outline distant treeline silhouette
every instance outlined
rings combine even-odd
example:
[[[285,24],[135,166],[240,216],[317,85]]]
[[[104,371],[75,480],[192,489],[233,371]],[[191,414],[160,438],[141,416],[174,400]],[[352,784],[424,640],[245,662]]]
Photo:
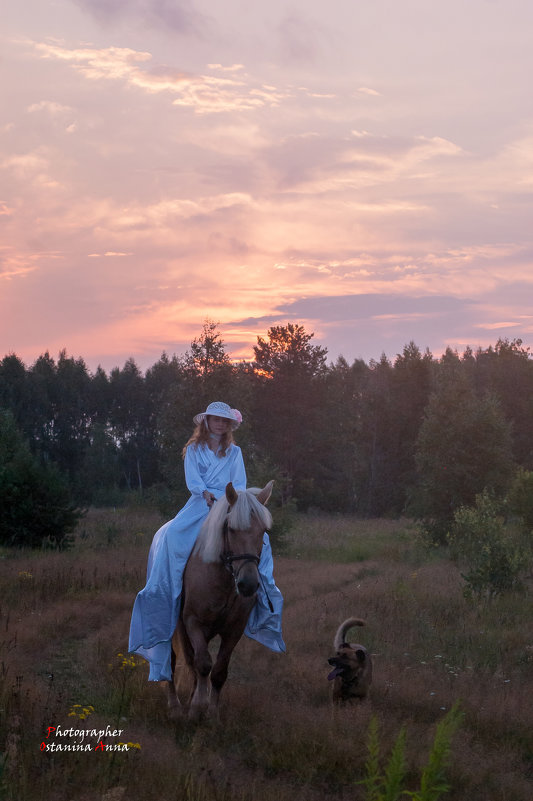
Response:
[[[0,360],[0,407],[11,413],[18,430],[39,462],[54,465],[66,479],[76,505],[118,504],[130,493],[177,511],[187,493],[183,482],[182,449],[192,430],[192,418],[212,400],[223,400],[240,409],[245,419],[236,436],[243,449],[251,485],[275,478],[278,504],[373,516],[411,514],[415,516],[453,515],[453,510],[486,488],[502,495],[518,469],[533,470],[533,360],[521,340],[500,340],[492,347],[458,353],[449,349],[438,359],[411,342],[391,361],[383,355],[379,360],[327,363],[327,350],[311,343],[313,336],[297,323],[271,327],[266,338],[258,338],[252,362],[232,363],[216,324],[208,320],[184,356],[163,356],[143,374],[132,357],[108,374],[100,367],[91,375],[82,358],[72,358],[63,350],[55,361],[47,351],[29,368],[13,353]]]

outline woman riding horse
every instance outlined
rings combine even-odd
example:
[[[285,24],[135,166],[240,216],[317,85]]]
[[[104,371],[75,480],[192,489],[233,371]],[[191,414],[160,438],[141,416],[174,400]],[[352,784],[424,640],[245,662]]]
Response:
[[[138,654],[150,663],[149,681],[172,681],[171,643],[178,621],[184,569],[202,526],[215,500],[223,495],[229,482],[237,490],[246,490],[246,475],[241,449],[233,442],[233,433],[242,420],[240,413],[224,402],[213,402],[203,412],[194,416],[195,430],[183,450],[186,483],[191,495],[187,503],[172,520],[164,524],[155,535],[149,552],[146,585],[137,595],[132,614],[129,641],[129,652]],[[258,568],[260,579],[256,602],[250,614],[244,633],[275,652],[285,652],[281,628],[283,598],[274,581],[272,553],[268,536],[265,531]]]

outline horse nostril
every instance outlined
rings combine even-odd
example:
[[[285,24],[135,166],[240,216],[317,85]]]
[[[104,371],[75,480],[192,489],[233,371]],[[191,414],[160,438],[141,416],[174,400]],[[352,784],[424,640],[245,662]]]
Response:
[[[237,582],[237,589],[238,593],[245,597],[249,597],[254,594],[257,590],[259,585],[257,581],[251,581],[242,579]]]

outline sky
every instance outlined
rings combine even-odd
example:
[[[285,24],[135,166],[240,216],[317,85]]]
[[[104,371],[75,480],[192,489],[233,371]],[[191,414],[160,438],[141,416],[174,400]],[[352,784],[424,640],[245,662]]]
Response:
[[[29,366],[44,352],[82,357],[90,370],[119,366],[132,357],[144,371],[164,353],[183,355],[208,319],[216,323],[231,358],[252,359],[254,343],[274,325],[300,323],[328,353],[329,360],[394,358],[411,341],[438,356],[447,348],[487,347],[503,337],[533,346],[533,4],[530,0],[332,0],[324,4],[311,0],[89,0],[0,0],[0,358],[14,352]]]

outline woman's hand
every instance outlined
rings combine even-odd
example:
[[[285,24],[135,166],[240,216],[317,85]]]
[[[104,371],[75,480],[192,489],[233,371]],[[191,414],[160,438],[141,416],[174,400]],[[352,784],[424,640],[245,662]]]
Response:
[[[216,499],[214,495],[207,490],[203,490],[203,496],[209,508],[211,508]]]

